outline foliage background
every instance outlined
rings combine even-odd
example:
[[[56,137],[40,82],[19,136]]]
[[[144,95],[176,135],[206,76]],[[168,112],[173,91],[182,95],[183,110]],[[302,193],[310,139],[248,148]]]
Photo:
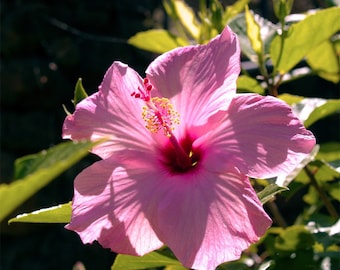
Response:
[[[153,28],[167,28],[168,21],[162,9],[162,4],[160,0],[93,1],[89,0],[57,1],[14,1],[6,0],[1,2],[1,78],[0,83],[1,125],[0,182],[9,182],[13,176],[13,165],[15,159],[24,155],[35,153],[61,142],[61,128],[65,115],[62,104],[72,108],[71,101],[75,83],[79,77],[83,77],[83,83],[88,93],[95,92],[106,70],[115,59],[127,63],[142,74],[155,55],[137,49],[127,44],[126,40],[138,32]],[[8,226],[6,220],[1,224],[0,269],[71,269],[77,261],[82,261],[87,269],[110,269],[115,255],[96,244],[84,246],[75,233],[67,231],[60,224],[27,224],[15,223]],[[68,201],[72,198],[73,180],[76,174],[96,159],[90,155],[30,199],[10,216]],[[323,80],[318,77],[308,77],[282,86],[278,91],[310,97],[340,98],[339,86]],[[340,141],[339,127],[340,117],[336,114],[319,121],[310,128],[315,134],[319,143],[330,141]],[[271,21],[276,22],[272,9],[271,0],[251,1],[250,9]],[[298,193],[280,209],[288,222],[292,222],[301,208],[295,206],[303,203]],[[325,1],[295,1],[292,13],[302,12],[312,8],[325,7]],[[247,62],[243,63],[254,76],[258,72]],[[197,6],[197,1],[186,1],[191,7]],[[235,1],[220,1],[225,4],[230,4]],[[278,196],[279,207],[283,205]]]

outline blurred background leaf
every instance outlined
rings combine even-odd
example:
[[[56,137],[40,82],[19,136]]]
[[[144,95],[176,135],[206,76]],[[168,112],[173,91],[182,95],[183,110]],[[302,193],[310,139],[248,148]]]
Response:
[[[89,153],[88,151],[100,142],[95,143],[86,141],[82,142],[65,142],[36,154],[23,157],[17,160],[15,166],[15,181],[9,184],[0,184],[0,196],[2,203],[0,215],[0,220],[2,220],[22,203],[43,187],[48,184],[59,175]]]
[[[285,73],[289,71],[313,49],[317,48],[321,43],[327,40],[340,29],[340,20],[337,19],[340,17],[340,7],[334,7],[318,11],[314,14],[308,16],[303,20],[290,26],[287,33],[284,33],[285,36],[283,49],[281,53],[282,40],[280,36],[276,36],[271,43],[270,51],[270,55],[274,65],[281,74]]]
[[[154,251],[143,256],[139,257],[127,255],[118,255],[113,265],[112,264],[111,270],[132,270],[145,269],[162,267],[167,266],[175,266],[177,270],[184,270],[188,268],[183,267],[177,259],[163,252],[158,251]]]
[[[160,54],[176,48],[181,46],[190,45],[185,39],[176,36],[170,33],[169,31],[160,29],[155,29],[137,33],[137,34],[129,38],[128,43],[140,49]]]
[[[14,222],[37,223],[69,223],[71,216],[72,209],[71,208],[71,202],[63,204],[61,204],[57,206],[53,206],[51,207],[38,210],[28,213],[21,214],[9,220],[8,223],[10,224]]]

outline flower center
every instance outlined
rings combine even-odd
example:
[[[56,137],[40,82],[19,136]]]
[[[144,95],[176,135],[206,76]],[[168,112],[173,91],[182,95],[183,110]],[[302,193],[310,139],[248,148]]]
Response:
[[[169,169],[171,173],[183,173],[195,168],[201,158],[201,153],[200,149],[194,149],[192,145],[193,139],[187,134],[184,138],[179,141],[179,144],[185,155],[188,161],[184,161],[180,160],[180,155],[179,157],[178,152],[171,141],[161,150],[164,157],[163,164]]]
[[[133,92],[131,96],[142,100],[145,102],[145,106],[143,106],[142,117],[146,123],[145,127],[152,133],[158,133],[161,129],[164,135],[168,137],[171,147],[166,147],[165,156],[166,154],[167,159],[166,163],[176,171],[185,171],[195,166],[198,161],[191,148],[187,150],[188,147],[179,142],[173,133],[175,125],[179,125],[179,114],[167,98],[151,97],[151,90],[154,88],[146,77],[143,83],[144,85],[142,90],[139,86],[138,88],[138,92]]]

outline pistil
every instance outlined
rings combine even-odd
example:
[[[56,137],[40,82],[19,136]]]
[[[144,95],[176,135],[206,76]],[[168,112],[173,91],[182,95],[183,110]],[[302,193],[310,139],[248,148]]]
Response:
[[[136,98],[141,99],[145,102],[145,106],[143,107],[142,118],[146,123],[145,127],[153,133],[157,133],[158,131],[163,130],[164,135],[168,137],[171,144],[175,153],[176,159],[175,163],[181,170],[185,170],[196,165],[197,161],[193,162],[191,159],[192,154],[191,152],[187,153],[183,148],[173,133],[174,126],[179,124],[179,114],[173,107],[168,98],[163,98],[155,97],[151,98],[151,91],[153,87],[148,79],[144,79],[144,89],[138,88],[138,93],[134,92],[130,95]]]
[[[177,139],[173,134],[172,131],[170,131],[171,135],[169,138],[170,141],[176,153],[176,162],[179,167],[183,170],[184,170],[196,165],[192,162],[190,155],[190,153],[186,153],[186,152],[183,148],[179,143]]]

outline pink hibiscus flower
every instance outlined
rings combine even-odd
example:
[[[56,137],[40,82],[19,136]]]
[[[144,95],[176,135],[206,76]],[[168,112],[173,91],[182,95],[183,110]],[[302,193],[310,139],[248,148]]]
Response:
[[[189,46],[175,49],[156,58],[147,69],[144,81],[132,68],[120,62],[114,62],[106,73],[98,92],[79,103],[73,115],[67,116],[63,129],[63,137],[74,140],[108,138],[107,142],[95,147],[92,152],[103,158],[76,176],[71,222],[65,227],[78,233],[85,244],[96,240],[104,247],[123,254],[142,255],[166,245],[171,249],[184,266],[197,269],[213,269],[221,263],[239,258],[242,251],[258,240],[271,224],[271,219],[265,212],[247,177],[267,178],[290,172],[311,150],[315,143],[315,137],[305,129],[286,104],[273,97],[265,97],[254,94],[236,94],[236,80],[240,71],[240,50],[237,38],[227,26],[222,33],[206,45]]]

